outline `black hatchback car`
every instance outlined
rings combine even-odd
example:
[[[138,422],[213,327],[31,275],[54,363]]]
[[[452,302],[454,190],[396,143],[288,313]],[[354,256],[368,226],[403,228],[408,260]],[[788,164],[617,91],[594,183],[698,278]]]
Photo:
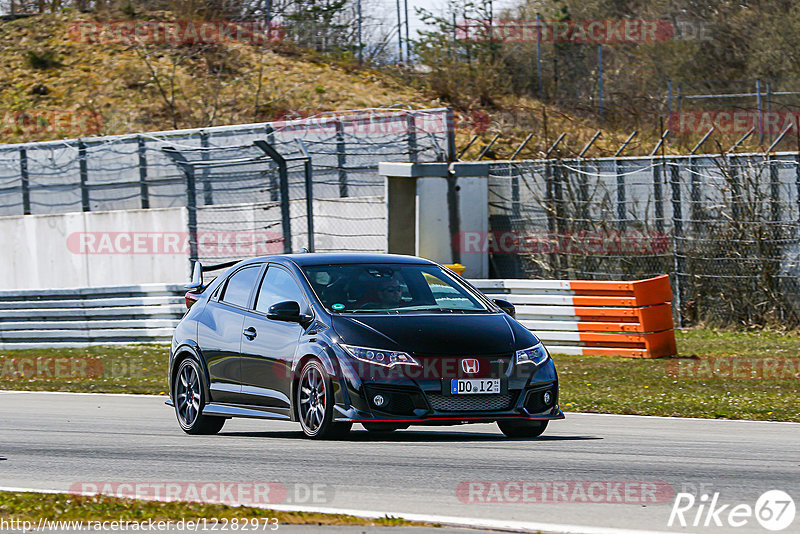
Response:
[[[491,300],[449,269],[430,261],[414,257],[380,254],[321,254],[307,253],[256,258],[213,268],[228,268],[205,287],[201,272],[211,270],[197,264],[186,300],[189,309],[177,327],[171,345],[169,368],[170,400],[182,429],[189,434],[217,433],[229,417],[251,417],[299,422],[305,435],[315,438],[342,436],[357,422],[372,432],[388,432],[414,425],[450,425],[475,422],[495,422],[508,437],[539,437],[550,420],[564,417],[558,406],[558,378],[549,353],[536,336],[514,319],[514,306],[503,300]]]

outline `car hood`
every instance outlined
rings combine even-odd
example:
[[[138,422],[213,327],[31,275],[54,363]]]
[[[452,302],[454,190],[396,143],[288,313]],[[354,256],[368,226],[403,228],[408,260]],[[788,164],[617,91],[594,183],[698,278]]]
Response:
[[[496,313],[486,314],[456,314],[363,315],[333,315],[333,326],[343,343],[347,344],[431,355],[435,354],[459,356],[468,355],[509,353],[522,345],[529,346],[539,342],[533,334],[505,314]]]

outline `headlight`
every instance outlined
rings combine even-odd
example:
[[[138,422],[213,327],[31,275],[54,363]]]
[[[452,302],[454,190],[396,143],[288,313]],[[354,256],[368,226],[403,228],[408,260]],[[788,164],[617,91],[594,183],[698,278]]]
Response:
[[[541,342],[530,348],[516,351],[516,364],[532,363],[537,366],[546,361],[549,357],[549,353]]]
[[[358,360],[369,363],[388,367],[392,367],[396,365],[403,365],[420,366],[419,362],[405,352],[401,352],[361,347],[351,346],[342,344],[341,346],[353,357]]]

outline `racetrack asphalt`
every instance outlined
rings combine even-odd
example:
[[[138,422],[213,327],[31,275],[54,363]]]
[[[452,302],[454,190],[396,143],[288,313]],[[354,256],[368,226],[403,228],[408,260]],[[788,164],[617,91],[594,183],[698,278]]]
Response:
[[[800,508],[800,424],[585,414],[567,414],[566,420],[552,422],[543,436],[533,440],[505,438],[493,424],[480,424],[449,427],[415,427],[387,435],[371,435],[356,425],[347,440],[327,441],[306,440],[295,423],[242,419],[229,420],[218,436],[189,436],[180,431],[173,411],[160,397],[3,391],[0,397],[0,487],[63,491],[92,487],[81,483],[151,483],[226,482],[242,484],[271,482],[287,491],[274,507],[375,512],[408,517],[447,517],[475,527],[500,526],[521,531],[604,532],[606,528],[667,532],[769,532],[752,516],[738,529],[726,524],[729,510],[739,503],[753,507],[761,494],[774,488],[789,493]],[[699,502],[683,514],[689,526],[667,525],[678,492],[694,493]],[[718,526],[703,513],[694,527],[701,493],[711,496],[718,492],[717,505],[730,505],[718,516],[724,525]],[[541,503],[543,493],[552,502],[554,488],[562,488],[555,502]],[[800,532],[800,517],[783,532]],[[315,532],[336,531],[313,526]],[[371,531],[369,526],[351,532]]]

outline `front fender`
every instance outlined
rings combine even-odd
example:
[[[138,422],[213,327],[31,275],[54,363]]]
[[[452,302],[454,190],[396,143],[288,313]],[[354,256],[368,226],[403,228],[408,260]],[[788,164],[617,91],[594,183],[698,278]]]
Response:
[[[174,403],[173,397],[175,368],[176,359],[180,356],[187,355],[197,361],[203,371],[204,377],[203,386],[206,399],[212,400],[209,387],[210,381],[210,377],[206,363],[199,346],[194,340],[186,340],[180,343],[174,343],[176,348],[170,351],[168,379],[169,387],[169,398]]]

